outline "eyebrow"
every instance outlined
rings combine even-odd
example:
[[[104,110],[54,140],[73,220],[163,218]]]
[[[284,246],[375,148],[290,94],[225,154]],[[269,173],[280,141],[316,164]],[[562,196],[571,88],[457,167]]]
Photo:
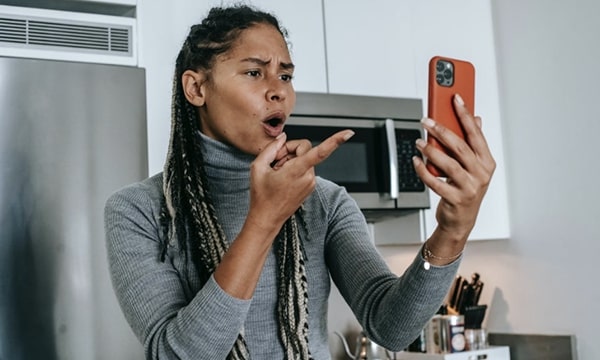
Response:
[[[248,58],[242,59],[241,62],[247,62],[254,63],[261,66],[266,66],[271,63],[271,59],[266,61],[259,58],[249,57]],[[288,63],[282,62],[279,65],[281,69],[288,70],[293,70],[296,66],[292,63]]]

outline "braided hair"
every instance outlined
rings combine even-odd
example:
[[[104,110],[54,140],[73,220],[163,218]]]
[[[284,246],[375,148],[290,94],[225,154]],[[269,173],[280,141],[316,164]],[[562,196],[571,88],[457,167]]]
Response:
[[[170,141],[163,174],[163,189],[165,200],[162,212],[168,244],[163,245],[161,257],[164,262],[167,245],[176,241],[187,260],[189,248],[192,262],[199,276],[201,283],[205,283],[217,267],[228,247],[225,235],[219,223],[207,189],[207,178],[204,172],[200,137],[196,134],[200,126],[199,110],[187,101],[183,93],[182,74],[187,70],[210,70],[217,56],[230,50],[236,40],[243,31],[257,24],[266,24],[275,27],[286,40],[287,34],[274,16],[245,5],[233,7],[211,9],[207,17],[199,24],[192,26],[177,58],[173,83],[172,118]],[[308,299],[304,249],[299,236],[298,224],[304,224],[304,218],[300,208],[283,226],[275,243],[278,268],[277,272],[278,300],[277,310],[279,329],[279,338],[285,350],[286,359],[303,360],[312,359],[308,348]],[[243,334],[240,333],[227,359],[251,359]]]

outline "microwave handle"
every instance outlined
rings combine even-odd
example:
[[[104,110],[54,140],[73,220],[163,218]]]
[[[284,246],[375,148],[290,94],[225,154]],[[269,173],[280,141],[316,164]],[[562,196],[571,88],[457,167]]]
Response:
[[[395,128],[394,124],[394,120],[390,119],[386,119],[384,124],[385,128],[387,148],[389,161],[389,167],[390,185],[389,194],[391,199],[397,199],[399,191],[398,174],[398,159]]]

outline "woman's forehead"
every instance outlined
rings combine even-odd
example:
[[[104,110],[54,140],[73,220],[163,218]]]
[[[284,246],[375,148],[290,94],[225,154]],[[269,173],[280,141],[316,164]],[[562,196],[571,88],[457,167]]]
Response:
[[[244,62],[244,59],[257,59],[265,61],[275,61],[280,67],[283,63],[288,68],[293,66],[287,42],[276,26],[269,24],[258,23],[240,31],[228,50],[216,56],[211,66],[212,69],[220,64],[240,64]]]

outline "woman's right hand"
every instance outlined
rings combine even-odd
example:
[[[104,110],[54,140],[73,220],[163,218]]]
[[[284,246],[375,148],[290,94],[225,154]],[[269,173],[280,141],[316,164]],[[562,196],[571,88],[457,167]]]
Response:
[[[342,144],[355,133],[350,130],[344,130],[334,134],[313,148],[308,140],[294,140],[286,142],[286,135],[282,134],[267,146],[257,157],[251,166],[250,193],[250,210],[248,216],[250,221],[254,221],[259,227],[273,227],[278,231],[283,224],[301,205],[304,200],[313,190],[316,183],[314,167],[326,159]]]
[[[243,227],[227,251],[214,273],[215,280],[224,291],[237,298],[250,299],[253,294],[265,261],[273,242],[284,223],[300,207],[304,200],[313,190],[316,184],[314,166],[323,161],[334,151],[354,134],[350,129],[335,134],[313,148],[308,141],[291,141],[286,143],[286,135],[282,134],[266,147],[251,164],[250,175],[250,208]]]

